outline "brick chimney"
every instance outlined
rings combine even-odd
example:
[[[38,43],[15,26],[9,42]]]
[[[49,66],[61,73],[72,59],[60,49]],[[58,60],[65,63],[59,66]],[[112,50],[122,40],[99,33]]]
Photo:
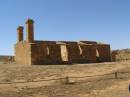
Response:
[[[23,26],[18,26],[17,30],[18,34],[18,42],[23,41],[23,28],[24,30]]]
[[[26,38],[27,36],[26,40],[27,42],[32,43],[34,40],[34,30],[33,25],[34,21],[32,19],[28,19],[26,22],[26,28],[27,34]]]

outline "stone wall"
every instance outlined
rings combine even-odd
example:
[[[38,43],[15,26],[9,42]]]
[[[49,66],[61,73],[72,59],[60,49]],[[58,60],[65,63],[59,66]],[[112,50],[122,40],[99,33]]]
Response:
[[[29,64],[30,66],[31,62],[31,54],[32,52],[31,51],[30,44],[26,42],[17,42],[19,43],[15,44],[15,60],[17,63],[24,64]]]
[[[111,61],[111,58],[110,45],[104,44],[90,44],[75,42],[66,42],[46,41],[35,41],[34,43],[22,42],[17,43],[15,46],[15,58],[16,62],[23,64],[36,64],[34,65],[41,64],[54,64],[71,63],[85,63],[102,62],[107,62]],[[99,55],[97,57],[97,51]]]
[[[87,44],[97,44],[97,42],[93,41],[79,41],[79,42]]]
[[[40,42],[38,43],[38,42],[31,45],[32,56],[31,54],[32,64],[57,64],[62,62],[61,57],[61,52],[60,45],[56,44],[55,44],[52,42]]]
[[[110,45],[104,44],[98,44],[96,47],[97,50],[99,54],[99,57],[97,58],[97,62],[110,62],[111,60],[111,54]]]
[[[81,62],[82,58],[81,57],[79,46],[77,42],[65,42],[65,41],[62,43],[66,43],[66,47],[68,56],[68,62],[71,63],[77,63]]]
[[[86,45],[88,44],[85,45],[81,44],[79,45],[81,49],[81,56],[83,57],[81,57],[83,61],[84,62],[89,63],[96,62],[96,49],[94,45]]]

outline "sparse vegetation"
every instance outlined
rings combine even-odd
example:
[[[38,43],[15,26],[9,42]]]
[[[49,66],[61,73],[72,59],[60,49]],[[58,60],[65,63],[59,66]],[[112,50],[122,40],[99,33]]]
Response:
[[[130,60],[130,49],[124,49],[120,50],[116,50],[112,51],[112,56],[114,61],[121,61]]]
[[[68,77],[72,77],[91,76],[96,75],[105,74],[117,71],[127,72],[130,71],[130,68],[129,61],[127,62],[121,62],[101,63],[89,64],[85,64],[65,65],[50,65],[42,66],[44,65],[38,66],[26,66],[15,64],[1,64],[0,67],[0,82],[21,82],[26,81],[29,83],[22,83],[4,84],[0,84],[0,89],[1,89],[0,93],[0,97],[128,97],[129,93],[128,92],[128,87],[127,85],[129,84],[130,76],[129,74],[123,75],[118,75],[123,77],[121,78],[123,79],[114,79],[114,76],[106,76],[108,75],[89,78],[80,78],[74,79],[76,78],[69,78],[68,80]],[[37,80],[48,79],[54,79],[57,78],[67,78],[61,81],[63,82],[54,80],[52,81],[41,81],[37,82]],[[72,82],[75,84],[70,84]],[[30,82],[30,81],[34,81],[35,82]]]

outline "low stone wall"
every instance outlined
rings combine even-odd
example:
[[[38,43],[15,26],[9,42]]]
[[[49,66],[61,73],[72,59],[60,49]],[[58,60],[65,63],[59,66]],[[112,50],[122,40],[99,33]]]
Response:
[[[121,61],[130,60],[130,49],[124,49],[122,50],[116,50],[112,51],[112,61]]]
[[[1,55],[0,58],[0,62],[14,62],[14,56],[11,56],[7,55],[9,56],[5,55]]]

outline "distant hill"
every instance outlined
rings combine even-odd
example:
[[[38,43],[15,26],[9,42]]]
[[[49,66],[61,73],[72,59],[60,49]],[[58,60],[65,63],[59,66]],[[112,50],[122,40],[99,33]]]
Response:
[[[6,55],[0,55],[0,62],[8,62],[9,60],[14,61],[14,56]]]
[[[117,61],[126,60],[130,60],[130,49],[123,49],[121,50],[113,50],[112,53],[112,57],[113,61]]]

